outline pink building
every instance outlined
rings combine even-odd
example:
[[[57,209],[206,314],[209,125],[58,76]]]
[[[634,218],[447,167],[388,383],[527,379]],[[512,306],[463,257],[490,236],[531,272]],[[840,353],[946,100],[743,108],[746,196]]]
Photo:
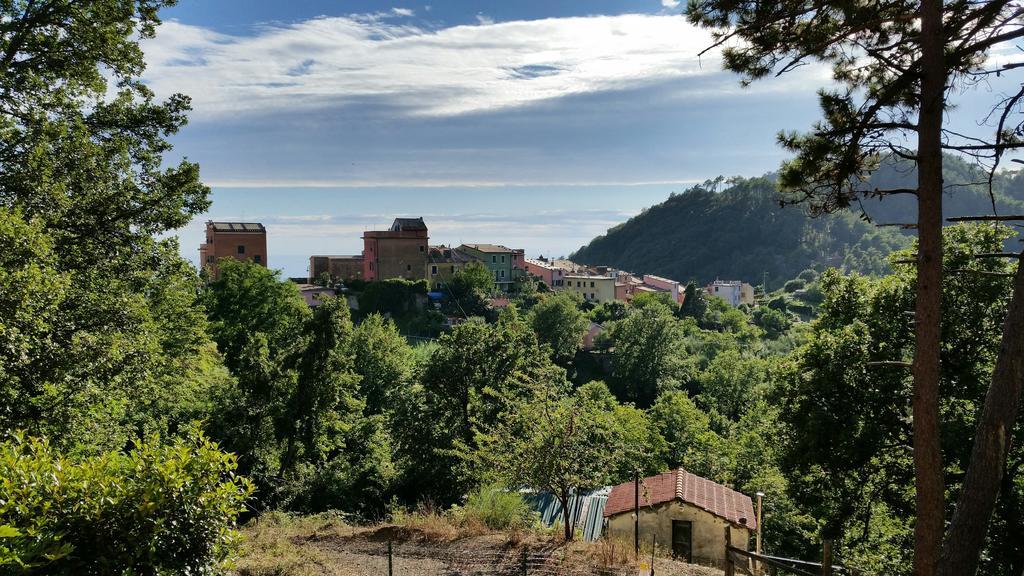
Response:
[[[527,274],[538,278],[551,288],[563,287],[564,283],[564,276],[566,272],[563,268],[557,266],[552,262],[544,258],[536,259],[523,258],[524,265],[523,266]]]
[[[682,303],[685,297],[685,287],[678,282],[657,276],[649,275],[643,275],[643,283],[660,290],[669,292],[673,300],[680,304]]]

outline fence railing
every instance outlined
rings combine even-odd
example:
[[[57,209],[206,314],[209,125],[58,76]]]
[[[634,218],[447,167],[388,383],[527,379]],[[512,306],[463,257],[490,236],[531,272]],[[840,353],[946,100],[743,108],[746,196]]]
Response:
[[[404,576],[408,574],[438,576],[625,576],[636,576],[636,568],[632,566],[597,566],[571,554],[566,555],[557,549],[530,550],[524,549],[497,550],[493,549],[471,550],[443,550],[433,547],[410,544],[394,544],[389,541],[375,553],[386,556],[386,561],[376,565],[387,570],[375,573],[390,576]]]
[[[832,540],[824,540],[822,544],[822,562],[814,562],[755,553],[732,545],[730,528],[726,527],[725,532],[725,576],[735,576],[737,569],[755,576],[766,574],[770,576],[775,576],[780,573],[798,576],[837,576],[841,575],[856,576],[866,576],[858,570],[833,563]]]

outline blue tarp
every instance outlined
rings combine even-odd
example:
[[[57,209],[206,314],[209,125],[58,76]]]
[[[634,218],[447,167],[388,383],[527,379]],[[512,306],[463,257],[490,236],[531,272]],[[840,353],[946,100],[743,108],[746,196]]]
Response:
[[[603,513],[608,493],[607,488],[580,495],[573,494],[570,498],[569,506],[575,531],[580,531],[584,540],[591,541],[599,539],[603,532],[604,522]],[[541,521],[547,528],[562,521],[562,506],[558,499],[551,493],[541,492],[524,494],[523,498],[532,509],[540,514]]]
[[[441,300],[445,297],[443,292],[429,292],[428,291],[427,296],[430,300]]]

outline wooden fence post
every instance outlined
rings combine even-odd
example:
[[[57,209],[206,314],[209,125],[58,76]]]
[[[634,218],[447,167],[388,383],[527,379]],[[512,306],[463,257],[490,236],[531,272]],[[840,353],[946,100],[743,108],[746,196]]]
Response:
[[[732,560],[731,549],[731,531],[729,526],[725,526],[725,576],[735,576],[735,566]]]
[[[832,576],[833,572],[832,567],[833,561],[832,544],[832,540],[823,540],[823,554],[821,572],[821,576]]]
[[[388,557],[387,561],[388,571],[388,576],[393,576],[393,566],[392,564],[393,560],[392,543],[389,539],[387,547],[387,553]]]

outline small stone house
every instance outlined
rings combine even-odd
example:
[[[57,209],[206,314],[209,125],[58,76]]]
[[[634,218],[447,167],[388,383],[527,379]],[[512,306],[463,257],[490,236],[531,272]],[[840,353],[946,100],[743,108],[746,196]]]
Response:
[[[659,548],[670,549],[675,558],[689,562],[722,566],[725,559],[725,529],[729,526],[732,545],[747,550],[749,538],[757,526],[752,501],[749,497],[727,487],[678,468],[668,472],[641,480],[639,488],[639,534],[642,542],[649,543],[656,534]],[[634,528],[635,483],[629,482],[612,487],[604,511],[609,537],[632,541]]]

